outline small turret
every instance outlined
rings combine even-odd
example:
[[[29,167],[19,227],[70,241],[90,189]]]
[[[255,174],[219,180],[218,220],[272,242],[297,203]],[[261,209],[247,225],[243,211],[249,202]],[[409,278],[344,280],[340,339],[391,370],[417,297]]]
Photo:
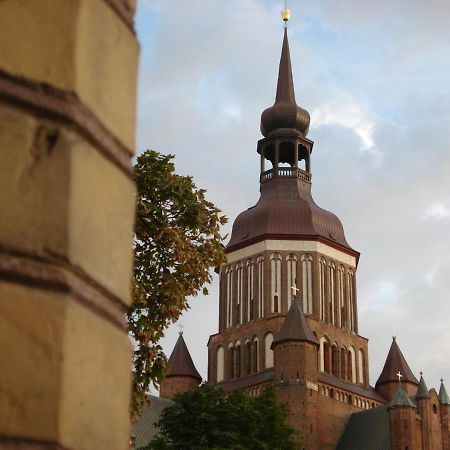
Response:
[[[442,436],[443,450],[450,450],[450,399],[442,379],[439,391],[440,412],[441,420],[441,428]]]
[[[431,424],[432,420],[431,403],[431,397],[423,376],[422,372],[419,374],[421,375],[417,392],[416,396],[416,400],[418,412],[422,419],[421,423],[422,442],[423,450],[432,450],[432,434],[430,431],[432,427]]]
[[[319,342],[311,330],[295,298],[294,298],[280,331],[275,337],[272,346],[274,353],[275,381],[280,402],[288,403],[290,412],[290,422],[301,432],[307,448],[311,450],[318,450],[318,420],[316,412],[318,404],[318,370],[317,366]]]
[[[391,449],[398,449],[419,450],[419,445],[417,441],[416,424],[416,407],[414,403],[404,390],[398,386],[392,400],[388,406],[390,430]],[[399,385],[397,381],[397,386]]]
[[[180,332],[179,336],[168,362],[168,370],[160,386],[160,396],[164,398],[171,399],[178,393],[188,391],[199,385],[202,379],[194,364],[181,332]]]
[[[408,395],[415,395],[419,383],[413,374],[409,366],[398,345],[395,337],[394,337],[382,371],[376,383],[376,390],[388,400],[392,400],[398,386],[399,376],[401,379],[402,386]]]

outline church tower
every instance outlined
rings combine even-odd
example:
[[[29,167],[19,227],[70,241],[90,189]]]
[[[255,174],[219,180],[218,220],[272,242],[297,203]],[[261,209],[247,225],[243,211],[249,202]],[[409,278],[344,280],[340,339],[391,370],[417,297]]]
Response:
[[[348,244],[341,222],[336,215],[319,207],[312,198],[312,160],[313,142],[307,137],[310,124],[310,114],[296,103],[287,28],[285,26],[278,76],[275,103],[262,113],[260,127],[263,138],[257,142],[257,151],[260,161],[260,198],[256,205],[239,214],[234,223],[230,240],[226,248],[228,262],[220,267],[219,319],[219,332],[211,336],[208,343],[209,360],[208,371],[209,383],[221,386],[224,390],[245,389],[256,396],[266,382],[278,383],[289,358],[274,358],[274,351],[282,353],[275,338],[281,331],[287,315],[297,296],[303,320],[314,338],[313,343],[302,341],[299,349],[314,348],[315,369],[314,382],[318,411],[322,409],[319,431],[313,425],[313,432],[321,435],[320,449],[331,448],[341,434],[349,413],[384,403],[384,399],[369,386],[367,339],[358,335],[356,276],[359,253]]]

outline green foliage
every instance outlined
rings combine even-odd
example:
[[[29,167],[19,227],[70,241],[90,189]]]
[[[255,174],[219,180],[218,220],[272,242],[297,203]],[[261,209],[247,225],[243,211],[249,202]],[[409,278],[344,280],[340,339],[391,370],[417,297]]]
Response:
[[[157,425],[160,431],[158,436],[148,445],[147,450],[201,450],[205,449],[262,450],[293,450],[303,448],[296,438],[296,432],[287,422],[287,409],[285,405],[277,404],[274,385],[267,385],[260,396],[255,398],[249,396],[241,391],[235,391],[227,395],[220,389],[204,384],[189,392],[178,394],[173,405],[164,410]]]
[[[169,324],[177,321],[181,313],[188,308],[187,297],[196,295],[201,291],[205,296],[208,290],[203,286],[211,281],[211,268],[218,266],[225,261],[225,253],[219,227],[227,221],[216,206],[205,199],[205,191],[196,187],[191,177],[176,175],[172,155],[167,156],[148,150],[137,158],[135,169],[135,177],[137,189],[135,236],[134,245],[134,271],[132,291],[133,303],[127,314],[130,334],[136,343],[133,361],[133,394],[132,415],[136,416],[140,413],[151,383],[157,384],[163,377],[166,365],[166,358],[161,347],[158,343]]]

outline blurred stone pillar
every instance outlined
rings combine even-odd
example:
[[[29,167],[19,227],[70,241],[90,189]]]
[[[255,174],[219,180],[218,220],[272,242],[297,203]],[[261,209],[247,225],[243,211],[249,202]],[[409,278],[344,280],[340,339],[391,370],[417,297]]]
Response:
[[[139,49],[133,27],[135,0],[2,0],[0,4],[0,413],[0,449],[127,449],[129,445],[129,423],[131,346],[127,336],[124,313],[130,301],[130,281],[132,262],[131,244],[134,214],[134,184],[130,161],[135,143],[136,78]]]

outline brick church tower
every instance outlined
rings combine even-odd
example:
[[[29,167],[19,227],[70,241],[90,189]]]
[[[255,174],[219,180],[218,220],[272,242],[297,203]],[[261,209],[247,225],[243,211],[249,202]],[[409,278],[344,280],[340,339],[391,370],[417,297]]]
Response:
[[[234,222],[231,238],[227,246],[227,263],[220,267],[219,332],[209,338],[209,382],[220,386],[227,391],[241,388],[256,396],[264,383],[275,382],[281,399],[291,404],[291,421],[301,430],[310,450],[334,448],[350,413],[381,404],[386,400],[368,385],[368,340],[358,334],[356,276],[359,253],[348,244],[340,220],[333,214],[319,207],[313,199],[311,191],[313,142],[307,138],[310,122],[309,113],[296,104],[287,31],[285,27],[280,61],[275,103],[263,112],[261,118],[261,131],[264,137],[256,144],[260,160],[260,198],[256,205],[241,213]]]

